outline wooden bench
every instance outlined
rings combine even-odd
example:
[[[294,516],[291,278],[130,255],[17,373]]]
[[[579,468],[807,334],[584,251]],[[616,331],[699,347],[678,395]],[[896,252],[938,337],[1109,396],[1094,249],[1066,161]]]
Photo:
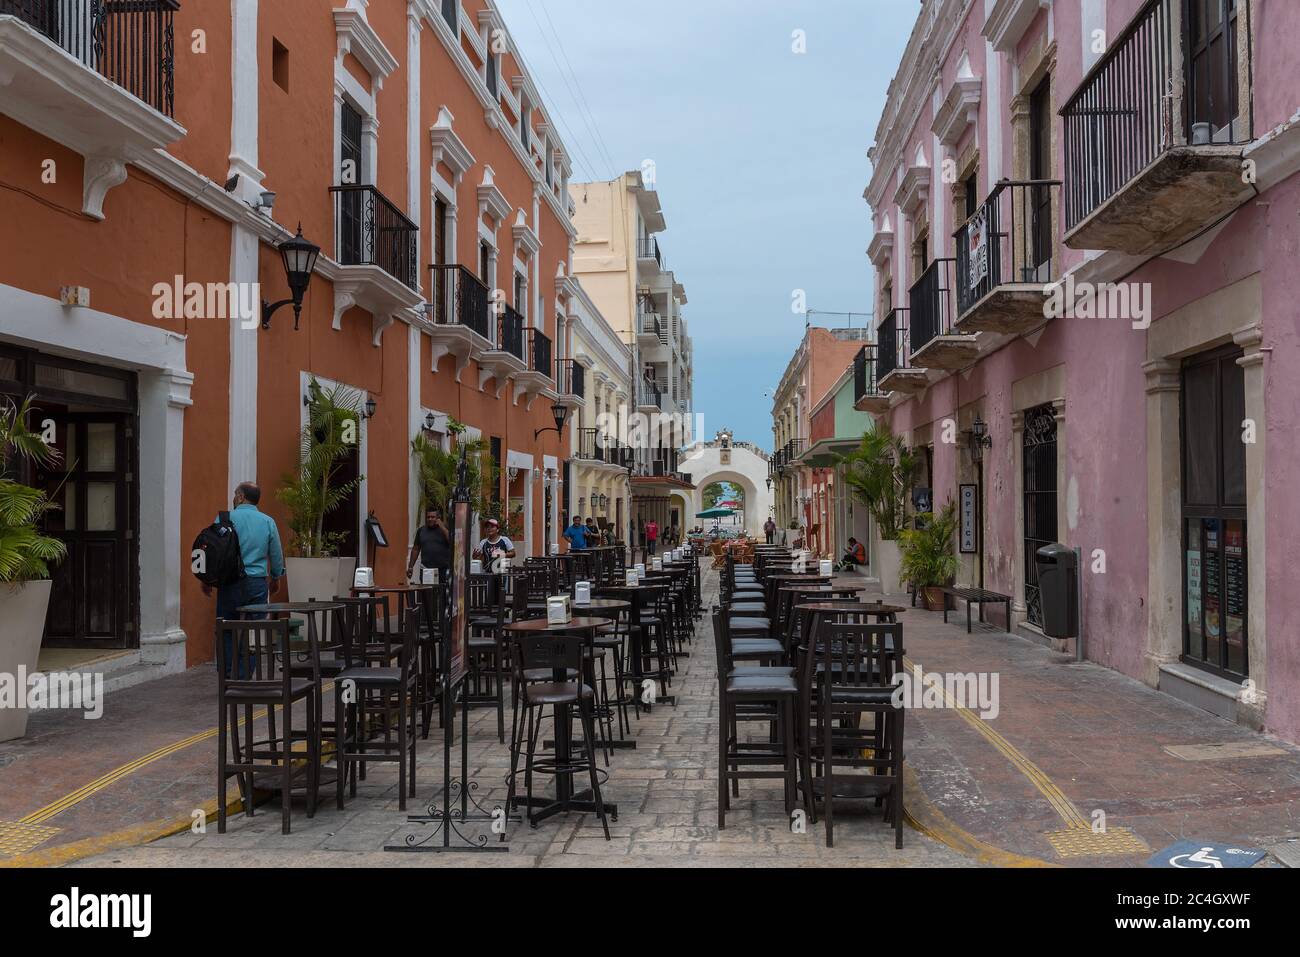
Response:
[[[1005,607],[1007,627],[1009,631],[1011,621],[1010,614],[1011,597],[1006,595],[979,588],[943,587],[942,591],[945,595],[964,600],[966,604],[968,634],[972,634],[971,605],[979,605],[979,619],[981,623],[985,623],[984,605],[1002,603]],[[947,623],[949,610],[945,600],[944,615],[944,622]]]

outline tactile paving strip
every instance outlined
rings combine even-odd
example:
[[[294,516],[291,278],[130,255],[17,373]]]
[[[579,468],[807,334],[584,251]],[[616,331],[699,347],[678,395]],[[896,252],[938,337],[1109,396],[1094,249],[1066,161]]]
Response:
[[[32,850],[58,833],[60,829],[42,825],[0,821],[0,856],[15,856]]]
[[[1150,848],[1128,828],[1108,828],[1103,832],[1095,832],[1089,827],[1067,829],[1060,831],[1048,832],[1044,835],[1053,847],[1058,856],[1065,858],[1119,856],[1146,854],[1150,852]]]

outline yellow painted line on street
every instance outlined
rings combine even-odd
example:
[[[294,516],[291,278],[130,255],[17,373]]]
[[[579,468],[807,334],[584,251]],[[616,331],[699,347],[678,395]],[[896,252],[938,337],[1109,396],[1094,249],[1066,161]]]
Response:
[[[135,771],[193,745],[215,737],[218,729],[214,728],[162,747],[144,756],[119,767],[94,780],[48,805],[20,819],[21,824],[40,824],[96,794]],[[265,715],[263,710],[256,718]]]
[[[171,819],[161,819],[132,826],[113,832],[8,858],[0,858],[0,868],[49,867],[65,866],[81,859],[125,848],[140,846],[190,830],[193,824],[193,816]],[[217,812],[217,804],[214,798],[200,808],[208,820],[214,820]],[[237,796],[228,801],[228,812],[234,815],[242,806],[242,799]]]
[[[1046,799],[1069,828],[1090,829],[1088,820],[1056,784],[1036,765],[978,715],[969,709],[958,705],[946,689],[939,687],[946,705],[953,710],[1010,761]],[[911,674],[915,675],[915,665],[910,659],[904,658],[904,666]]]
[[[163,747],[112,770],[50,804],[20,819],[19,824],[41,824],[60,813],[73,807],[132,773],[171,755],[217,736],[220,728],[214,727]],[[264,707],[254,712],[252,717],[254,721],[264,718],[267,712]],[[328,694],[334,686],[332,680],[323,686],[321,694]],[[242,718],[238,726],[243,726]]]
[[[1033,868],[1056,867],[1060,865],[1037,858],[1017,854],[984,842],[949,819],[929,799],[920,786],[917,776],[913,769],[904,767],[904,820],[910,827],[927,837],[952,849],[984,866],[1012,868]]]

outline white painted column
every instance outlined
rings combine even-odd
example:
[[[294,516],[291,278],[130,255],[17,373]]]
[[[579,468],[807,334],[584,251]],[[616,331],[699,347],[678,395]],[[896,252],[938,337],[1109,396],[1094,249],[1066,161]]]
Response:
[[[985,192],[990,192],[993,186],[1003,175],[1002,159],[1003,127],[1009,120],[1005,115],[1001,87],[1002,56],[993,48],[992,43],[986,42],[985,79],[985,107],[983,113],[986,125],[986,185]]]
[[[420,434],[424,426],[423,420],[421,396],[421,362],[422,333],[414,326],[408,326],[408,381],[407,395],[408,417],[408,435],[411,440]],[[418,467],[413,456],[408,454],[408,519],[407,542],[411,540],[423,518],[418,513],[420,496]]]
[[[259,198],[264,175],[257,166],[259,158],[258,41],[258,0],[231,0],[232,32],[232,101],[231,146],[228,175],[240,177],[234,194],[252,203]],[[241,481],[257,481],[257,427],[258,349],[259,324],[247,330],[238,316],[230,318],[229,430],[227,489],[231,489]],[[258,283],[260,241],[254,232],[235,222],[232,227],[230,279],[234,283]]]
[[[182,566],[181,490],[183,486],[182,461],[185,409],[191,405],[192,372],[172,369],[140,373],[139,380],[139,501],[153,504],[141,511],[139,527],[140,581],[140,647],[142,663],[165,665],[167,672],[180,672],[186,667],[186,635],[181,626],[180,581],[189,568]]]
[[[407,100],[408,184],[407,213],[409,219],[419,228],[422,224],[423,191],[420,160],[422,147],[419,128],[421,113],[421,40],[422,18],[416,3],[408,2]],[[416,235],[417,251],[416,262],[425,262],[421,256],[424,233],[422,229]],[[422,288],[423,269],[417,269],[417,288]]]

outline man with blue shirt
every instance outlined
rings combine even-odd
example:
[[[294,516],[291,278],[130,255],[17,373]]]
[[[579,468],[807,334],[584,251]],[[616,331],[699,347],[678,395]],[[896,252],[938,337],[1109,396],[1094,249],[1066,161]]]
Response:
[[[588,531],[579,518],[575,517],[571,522],[569,527],[564,531],[563,536],[569,543],[571,550],[578,551],[586,550]]]
[[[265,603],[278,593],[285,568],[281,542],[275,521],[258,510],[262,490],[255,483],[243,482],[234,491],[230,521],[238,536],[245,575],[241,580],[218,587],[216,620],[236,620],[240,618],[239,609],[245,606]],[[226,633],[226,661],[234,655],[230,645],[230,636]],[[211,586],[203,585],[204,594],[211,596]]]

